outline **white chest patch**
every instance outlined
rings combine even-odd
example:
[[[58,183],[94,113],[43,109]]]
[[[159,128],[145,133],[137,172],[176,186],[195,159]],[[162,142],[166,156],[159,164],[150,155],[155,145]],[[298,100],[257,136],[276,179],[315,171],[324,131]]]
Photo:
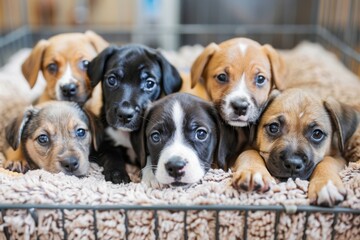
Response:
[[[105,131],[110,138],[114,141],[116,147],[117,146],[123,146],[127,148],[128,148],[127,153],[130,158],[131,161],[134,162],[136,158],[136,154],[133,149],[131,144],[130,137],[130,132],[124,131],[119,129],[117,130],[111,127],[109,127],[105,129]]]

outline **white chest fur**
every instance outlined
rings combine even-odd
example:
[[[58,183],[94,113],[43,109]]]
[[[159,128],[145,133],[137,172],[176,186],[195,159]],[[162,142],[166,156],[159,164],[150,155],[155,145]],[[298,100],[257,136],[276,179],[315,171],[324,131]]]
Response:
[[[130,132],[121,130],[122,129],[115,129],[111,127],[109,127],[105,129],[105,131],[110,138],[114,141],[116,147],[117,146],[123,146],[127,148],[127,153],[130,158],[131,162],[135,163],[136,158],[136,154],[133,149],[131,144],[130,137]]]

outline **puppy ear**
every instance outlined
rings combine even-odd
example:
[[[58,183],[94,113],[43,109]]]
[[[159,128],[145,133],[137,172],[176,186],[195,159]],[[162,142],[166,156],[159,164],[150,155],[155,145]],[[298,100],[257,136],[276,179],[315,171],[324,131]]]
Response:
[[[325,108],[328,112],[330,116],[332,123],[334,127],[334,131],[337,133],[338,141],[339,148],[342,153],[345,149],[345,145],[348,140],[354,133],[359,125],[360,121],[360,113],[353,108],[348,105],[339,102],[332,98],[328,98],[324,103]]]
[[[85,32],[85,36],[87,37],[89,41],[94,47],[97,53],[99,53],[105,49],[105,48],[109,46],[109,43],[102,38],[101,36],[90,30],[89,30]]]
[[[115,46],[110,46],[106,48],[99,54],[89,63],[87,71],[87,75],[89,76],[92,88],[93,88],[100,82],[103,77],[106,64],[109,57],[113,55],[114,53],[118,48]]]
[[[196,59],[192,65],[191,70],[191,88],[194,88],[197,83],[199,82],[202,77],[202,74],[208,62],[214,53],[219,49],[218,45],[214,43],[210,43],[204,50]]]
[[[85,109],[83,109],[83,110],[87,117],[89,122],[89,125],[92,137],[92,144],[95,151],[97,151],[103,139],[103,134],[104,130],[102,125],[98,118],[90,111]]]
[[[271,64],[271,68],[272,80],[274,85],[277,89],[282,90],[284,89],[284,83],[286,72],[286,66],[283,59],[279,53],[270,45],[266,43],[263,47],[264,51],[267,55]]]
[[[146,139],[146,132],[145,134],[146,126],[146,125],[148,121],[147,115],[148,117],[147,110],[146,112],[143,119],[141,128],[137,130],[130,133],[130,137],[131,143],[135,153],[137,154],[137,158],[140,164],[141,169],[145,167],[146,165],[147,158]]]
[[[157,50],[156,57],[161,67],[162,71],[162,83],[165,94],[166,95],[179,91],[181,87],[182,83],[182,81],[179,73],[175,67],[159,52]]]
[[[26,59],[22,65],[22,72],[27,81],[28,81],[31,88],[35,85],[38,76],[38,72],[41,70],[41,66],[43,59],[43,55],[46,48],[48,47],[49,43],[47,40],[40,40],[32,50],[30,54],[27,59]]]
[[[24,114],[17,117],[11,122],[6,126],[5,131],[6,139],[10,146],[15,150],[19,147],[21,141],[21,137],[24,129],[33,116],[38,110],[32,107],[30,107],[24,111]]]

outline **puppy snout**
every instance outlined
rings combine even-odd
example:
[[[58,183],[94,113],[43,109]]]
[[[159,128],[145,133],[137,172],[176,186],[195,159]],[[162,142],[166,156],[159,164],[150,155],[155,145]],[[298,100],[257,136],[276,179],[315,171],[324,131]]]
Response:
[[[65,97],[71,97],[76,95],[77,93],[77,88],[78,88],[76,84],[74,83],[68,83],[70,84],[66,84],[62,86],[61,87],[62,95]]]
[[[285,159],[284,158],[283,164],[284,168],[289,171],[293,173],[299,173],[303,171],[305,167],[304,159],[300,156],[296,155],[294,156],[289,157]]]
[[[80,164],[79,163],[78,159],[74,157],[71,157],[63,159],[60,163],[63,168],[64,169],[68,172],[72,172],[76,171],[79,167]]]
[[[125,124],[131,122],[136,112],[135,109],[132,108],[128,102],[123,102],[121,106],[116,109],[116,112],[118,117],[121,122]]]
[[[179,157],[172,157],[165,165],[165,167],[168,174],[172,177],[176,179],[179,179],[185,175],[184,167],[185,167],[187,163],[183,158]]]
[[[231,106],[235,114],[239,116],[243,116],[246,115],[249,105],[250,105],[249,102],[243,99],[239,99],[231,102]]]

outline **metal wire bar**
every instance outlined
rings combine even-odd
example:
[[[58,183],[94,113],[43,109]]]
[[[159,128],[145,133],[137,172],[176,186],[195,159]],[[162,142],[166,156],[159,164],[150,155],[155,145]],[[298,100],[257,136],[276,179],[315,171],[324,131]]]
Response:
[[[129,231],[128,226],[129,224],[128,213],[127,209],[124,210],[125,220],[124,218],[125,222],[125,239],[127,240],[129,235]]]
[[[219,232],[220,228],[219,223],[219,211],[217,211],[219,210],[215,211],[216,222],[215,231],[215,239],[217,240],[221,239],[219,237]]]
[[[275,216],[274,231],[274,240],[277,240],[278,236],[278,226],[280,218],[280,212],[278,211],[276,211]]]
[[[159,219],[158,221],[158,215],[157,210],[154,210],[154,215],[155,227],[154,231],[155,235],[155,239],[159,239],[159,235],[158,226],[159,224],[158,223]]]
[[[184,221],[183,219],[184,223],[184,239],[187,240],[188,239],[187,228],[187,210],[184,210]]]
[[[334,216],[333,224],[332,225],[331,240],[334,240],[335,238],[335,232],[336,234],[335,228],[337,221],[338,217],[338,213],[335,213]]]
[[[95,240],[99,239],[98,238],[98,235],[97,222],[96,210],[93,210],[93,214],[94,222],[93,221],[94,228],[94,232]]]
[[[306,237],[306,233],[308,222],[308,217],[309,219],[310,212],[306,212],[305,217],[305,221],[304,226],[303,235],[302,239],[304,240],[308,239]]]
[[[243,235],[243,239],[245,240],[247,239],[247,235],[248,219],[248,211],[246,210],[244,214],[244,226],[243,231],[244,231]]]
[[[65,240],[67,239],[67,232],[65,226],[65,216],[64,209],[67,209],[65,208],[60,208],[62,215],[62,225],[64,237]]]

